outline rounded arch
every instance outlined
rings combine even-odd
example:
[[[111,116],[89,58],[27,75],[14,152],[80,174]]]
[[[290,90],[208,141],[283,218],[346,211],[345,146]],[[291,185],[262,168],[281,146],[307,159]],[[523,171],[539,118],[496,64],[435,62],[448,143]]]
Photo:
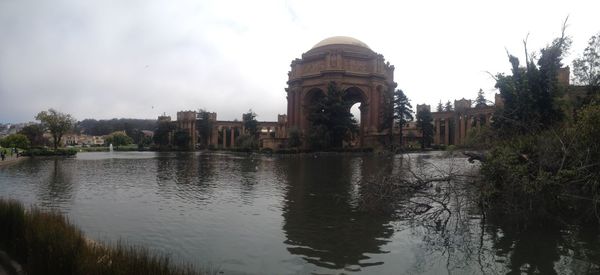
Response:
[[[386,98],[396,86],[394,79],[394,67],[384,60],[383,56],[365,47],[357,47],[353,39],[346,39],[335,38],[327,39],[317,47],[308,51],[300,58],[292,61],[288,79],[287,95],[288,103],[288,129],[296,128],[304,133],[309,130],[310,124],[308,112],[310,112],[309,107],[321,95],[326,95],[328,91],[328,85],[332,82],[336,82],[347,104],[355,106],[360,102],[361,140],[365,140],[364,145],[375,147],[383,144],[381,136],[385,134],[382,124],[391,106]],[[352,54],[342,54],[345,52],[352,52]]]
[[[368,97],[364,91],[360,88],[356,86],[349,86],[351,87],[346,87],[343,91],[343,99],[346,101],[352,102],[353,104],[358,102],[363,103],[366,105],[368,100]]]
[[[308,90],[305,94],[304,102],[308,104],[314,103],[316,100],[320,98],[325,96],[325,93],[323,89],[315,87]]]

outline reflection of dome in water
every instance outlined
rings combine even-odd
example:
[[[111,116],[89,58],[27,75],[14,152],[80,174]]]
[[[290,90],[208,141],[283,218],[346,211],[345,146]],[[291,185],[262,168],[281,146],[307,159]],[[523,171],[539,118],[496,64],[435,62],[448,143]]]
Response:
[[[330,37],[323,40],[318,43],[314,46],[311,48],[313,49],[324,46],[331,45],[352,45],[362,47],[369,49],[370,49],[368,45],[367,45],[363,42],[357,39],[351,37],[343,36],[333,36],[335,37]]]

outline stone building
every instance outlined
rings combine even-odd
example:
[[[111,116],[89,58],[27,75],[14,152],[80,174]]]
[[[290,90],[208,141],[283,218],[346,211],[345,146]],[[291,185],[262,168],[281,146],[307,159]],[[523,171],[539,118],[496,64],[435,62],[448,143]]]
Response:
[[[360,110],[359,147],[376,147],[380,145],[380,137],[388,137],[391,123],[383,123],[385,112],[390,112],[392,107],[391,95],[396,85],[393,78],[394,67],[384,60],[383,55],[376,53],[364,43],[354,38],[341,36],[326,38],[315,45],[300,58],[292,61],[290,70],[288,74],[287,101],[287,125],[288,129],[296,129],[306,136],[310,126],[308,119],[309,106],[326,93],[330,82],[335,82],[343,92],[343,99],[355,103],[360,103]]]
[[[461,145],[465,144],[469,131],[473,128],[481,127],[481,126],[492,123],[494,114],[497,108],[502,108],[504,105],[501,94],[495,94],[493,105],[486,105],[474,106],[472,101],[464,98],[454,101],[454,111],[432,112],[434,127],[434,144],[439,145]],[[564,105],[568,108],[585,96],[585,90],[580,86],[570,85],[570,68],[567,66],[559,70],[557,74],[557,81],[564,89],[564,94],[562,100],[571,103]],[[572,111],[567,109],[564,112],[568,114]]]
[[[198,138],[197,125],[196,121],[197,119],[197,112],[193,111],[181,111],[177,113],[177,117],[176,126],[178,130],[187,132],[189,139],[187,146],[188,149],[195,149],[197,142]]]
[[[226,120],[217,120],[217,113],[211,112],[208,117],[210,128],[207,143],[211,148],[231,149],[237,147],[237,141],[239,137],[247,133],[243,121],[239,120],[228,121]],[[278,115],[278,122],[268,121],[258,121],[257,125],[258,131],[258,139],[260,148],[266,148],[277,149],[284,146],[287,135],[287,115]],[[177,120],[172,122],[170,117],[165,115],[159,116],[158,121],[173,123],[175,130],[169,134],[169,143],[173,145],[173,136],[176,131],[185,131],[190,139],[186,149],[192,150],[197,148],[200,135],[198,127],[199,114],[194,111],[181,111],[177,113]]]
[[[432,112],[434,131],[433,144],[440,145],[461,145],[465,143],[468,133],[471,128],[478,127],[491,123],[492,118],[497,106],[501,106],[502,102],[499,93],[495,98],[496,101],[493,106],[484,105],[472,107],[472,100],[463,98],[454,102],[454,110],[450,111],[436,112]]]

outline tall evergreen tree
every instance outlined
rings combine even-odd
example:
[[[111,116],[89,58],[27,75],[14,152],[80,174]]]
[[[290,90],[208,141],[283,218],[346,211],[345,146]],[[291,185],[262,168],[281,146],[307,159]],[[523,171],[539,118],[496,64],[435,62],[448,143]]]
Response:
[[[337,86],[335,82],[329,82],[327,93],[323,96],[316,99],[314,103],[310,105],[308,119],[311,125],[309,141],[314,149],[341,148],[344,141],[348,141],[352,133],[358,131],[358,126],[357,122],[349,111],[353,102],[344,100],[342,91]]]
[[[487,100],[485,98],[484,93],[482,89],[481,88],[478,92],[477,98],[476,98],[475,102],[475,106],[478,107],[483,107],[487,106]]]
[[[431,113],[429,109],[424,108],[417,111],[417,128],[421,130],[422,134],[421,143],[421,148],[424,149],[430,146],[433,141],[433,137],[434,131],[432,122],[433,120]]]
[[[394,118],[396,121],[399,128],[399,144],[401,148],[403,145],[403,128],[408,121],[412,121],[414,118],[412,114],[413,113],[412,108],[410,101],[401,89],[397,89],[394,93]]]
[[[257,114],[252,111],[252,109],[251,108],[248,112],[243,114],[242,117],[243,122],[245,130],[247,131],[249,135],[253,136],[257,136],[259,131],[258,126],[258,122],[256,119]]]
[[[452,101],[447,101],[444,107],[444,111],[449,112],[449,111],[453,111],[453,106],[451,102]]]
[[[532,58],[526,59],[526,67],[520,66],[519,59],[509,53],[509,60],[512,66],[512,75],[498,74],[496,85],[504,101],[504,107],[496,113],[493,124],[501,136],[511,136],[515,134],[536,133],[553,125],[561,119],[563,114],[554,101],[559,96],[561,89],[558,84],[557,77],[558,70],[562,67],[562,55],[570,45],[570,40],[564,36],[555,40],[548,46],[541,50],[541,54],[537,62]]]
[[[172,131],[176,128],[174,124],[170,121],[162,121],[160,120],[156,122],[156,128],[154,132],[153,140],[156,145],[163,149],[169,145]]]
[[[198,112],[198,119],[196,123],[199,135],[200,143],[203,146],[208,146],[208,142],[210,138],[211,132],[212,134],[213,121],[210,120],[210,114],[207,110],[200,109]]]
[[[443,104],[442,104],[441,100],[440,100],[436,108],[436,112],[443,112],[444,110]]]

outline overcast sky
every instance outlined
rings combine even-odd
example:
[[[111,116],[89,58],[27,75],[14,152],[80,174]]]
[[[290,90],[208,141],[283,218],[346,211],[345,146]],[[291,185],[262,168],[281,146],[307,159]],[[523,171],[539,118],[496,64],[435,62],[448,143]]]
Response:
[[[494,93],[494,82],[486,72],[507,72],[509,68],[505,49],[523,58],[522,40],[529,33],[529,51],[538,50],[560,35],[562,21],[569,16],[567,33],[575,40],[570,54],[564,62],[568,64],[583,51],[590,36],[600,31],[599,1],[344,1],[306,0],[275,1],[121,0],[117,1],[45,0],[0,0],[0,122],[33,122],[35,113],[51,107],[73,115],[79,120],[87,118],[155,118],[164,112],[173,117],[178,110],[194,110],[201,108],[218,113],[218,119],[240,119],[242,113],[251,108],[257,113],[259,120],[276,120],[277,115],[286,113],[286,84],[290,63],[324,38],[341,35],[354,37],[364,42],[395,66],[395,80],[415,105],[419,103],[435,104],[464,97],[473,99],[481,87],[490,100]]]

